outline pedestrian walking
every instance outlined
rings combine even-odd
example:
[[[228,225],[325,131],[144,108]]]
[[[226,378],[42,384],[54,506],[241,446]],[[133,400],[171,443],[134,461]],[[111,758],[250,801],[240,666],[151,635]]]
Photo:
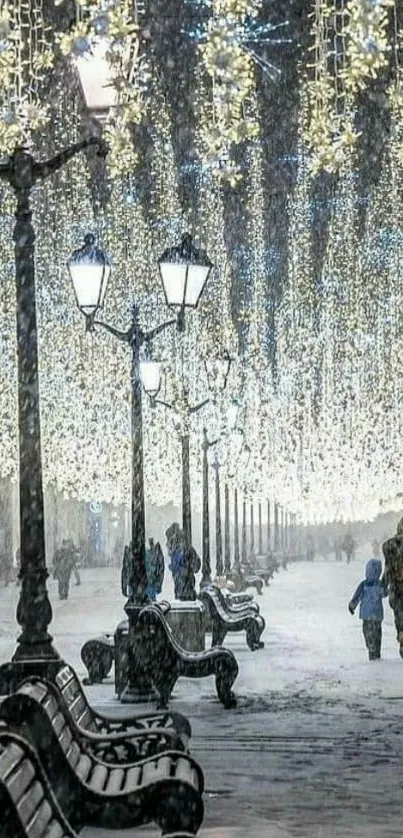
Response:
[[[359,585],[350,601],[348,606],[350,613],[354,614],[356,607],[360,604],[359,616],[362,621],[362,628],[365,641],[368,650],[369,660],[375,660],[381,657],[382,628],[383,614],[383,598],[387,596],[388,591],[387,586],[381,579],[382,569],[382,562],[378,559],[373,558],[366,563],[365,578]]]
[[[69,548],[72,552],[74,556],[74,562],[72,567],[72,571],[75,579],[75,585],[78,586],[81,584],[81,579],[79,569],[80,563],[79,565],[80,554],[79,550],[75,547],[73,539],[68,539],[67,542]]]
[[[346,559],[348,565],[350,562],[354,557],[355,549],[355,542],[351,533],[352,532],[347,532],[342,543],[342,549],[346,554]]]
[[[151,601],[155,601],[159,593],[161,593],[164,576],[164,571],[165,567],[164,562],[164,557],[162,549],[159,543],[155,544],[153,538],[149,538],[145,554],[146,573],[148,582],[147,589],[148,596]]]
[[[385,567],[382,580],[384,584],[388,586],[389,596],[389,603],[394,613],[395,624],[399,649],[399,654],[403,659],[403,518],[398,522],[396,535],[382,543],[382,548],[385,560]]]
[[[53,562],[53,576],[58,582],[59,599],[64,600],[68,600],[71,573],[76,561],[76,551],[70,539],[63,539],[61,548],[55,551]]]

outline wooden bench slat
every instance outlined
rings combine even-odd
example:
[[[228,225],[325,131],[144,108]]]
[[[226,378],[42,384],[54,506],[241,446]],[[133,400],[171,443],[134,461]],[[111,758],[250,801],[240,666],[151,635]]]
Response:
[[[90,787],[98,791],[103,791],[108,777],[108,769],[105,765],[97,764],[94,768],[91,776],[89,782]]]
[[[29,824],[26,826],[26,831],[29,838],[43,838],[46,828],[52,819],[53,815],[52,808],[47,800],[45,798],[42,803],[35,813]]]
[[[58,821],[54,820],[49,826],[46,833],[45,838],[62,838],[65,834],[64,830],[61,825]]]
[[[49,825],[44,838],[63,838],[65,832],[63,828],[58,821],[53,821]]]
[[[0,753],[0,777],[6,780],[8,775],[13,769],[24,757],[24,755],[20,747],[17,744],[13,743]]]
[[[75,770],[80,757],[81,752],[79,746],[74,740],[66,753],[66,757],[71,767]]]
[[[13,773],[8,776],[6,783],[8,791],[13,800],[17,803],[20,799],[22,795],[31,783],[35,776],[35,768],[33,764],[30,760],[24,758],[19,765],[14,768]]]
[[[107,783],[105,790],[108,794],[115,794],[121,791],[122,787],[125,777],[125,769],[121,768],[115,768],[110,771]]]
[[[124,793],[130,791],[136,788],[140,784],[141,778],[141,766],[134,766],[127,770],[126,777],[123,789]]]
[[[77,775],[81,780],[81,781],[85,783],[87,779],[90,772],[92,766],[92,762],[89,756],[85,754],[81,754],[79,761],[74,770]]]
[[[23,824],[28,823],[44,797],[44,790],[42,785],[37,779],[25,792],[17,804],[17,809],[21,820]]]

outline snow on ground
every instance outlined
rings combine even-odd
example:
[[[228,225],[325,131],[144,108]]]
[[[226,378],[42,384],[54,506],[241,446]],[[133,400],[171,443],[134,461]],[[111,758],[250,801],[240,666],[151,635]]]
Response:
[[[213,678],[178,682],[171,706],[187,714],[193,726],[192,751],[204,769],[206,781],[205,820],[200,834],[206,838],[348,838],[393,838],[401,835],[403,815],[403,663],[398,655],[392,613],[386,604],[382,661],[368,662],[359,619],[350,615],[346,606],[363,573],[364,559],[357,559],[350,566],[333,562],[300,563],[280,572],[258,600],[266,620],[265,649],[251,654],[242,636],[230,635],[226,642],[239,659],[240,673],[235,686],[239,707],[226,712],[216,700]],[[124,616],[118,569],[83,569],[81,587],[72,586],[68,602],[58,602],[55,581],[48,581],[55,616],[51,630],[61,656],[74,665],[80,675],[85,673],[79,654],[83,640],[102,632],[111,632]],[[18,588],[0,589],[0,658],[5,661],[14,650],[16,632],[15,615]],[[87,688],[91,701],[104,711],[127,714],[133,710],[119,705],[114,696],[112,677],[104,685]],[[87,829],[81,834],[86,838],[158,834],[152,826],[140,830],[121,832]],[[169,584],[163,595],[170,595]]]

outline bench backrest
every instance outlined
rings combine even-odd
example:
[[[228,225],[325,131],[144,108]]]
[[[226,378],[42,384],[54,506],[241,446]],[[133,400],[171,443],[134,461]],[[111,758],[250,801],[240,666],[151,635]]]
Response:
[[[139,650],[144,649],[144,658],[148,660],[151,650],[155,659],[160,659],[165,666],[169,659],[174,664],[176,660],[181,658],[185,652],[180,646],[176,640],[169,625],[160,609],[156,606],[150,605],[142,609],[139,616],[139,623],[141,638],[139,642]]]
[[[202,600],[206,600],[210,611],[211,616],[213,616],[214,610],[220,618],[226,623],[230,622],[234,619],[227,612],[224,605],[221,601],[220,595],[215,588],[211,587],[201,592],[200,597]],[[241,614],[239,619],[243,619]]]
[[[56,801],[34,750],[24,739],[9,731],[0,729],[0,802],[2,835],[25,836],[29,838],[76,838],[76,834],[67,823]]]
[[[67,665],[60,670],[55,679],[55,683],[72,717],[77,724],[84,729],[90,732],[98,732],[98,727],[96,723],[95,717],[86,698],[77,675],[71,667]]]

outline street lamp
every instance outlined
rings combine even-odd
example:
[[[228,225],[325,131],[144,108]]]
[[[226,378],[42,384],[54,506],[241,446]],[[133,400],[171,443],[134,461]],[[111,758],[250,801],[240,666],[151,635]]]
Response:
[[[202,445],[203,455],[203,485],[202,489],[203,501],[202,526],[202,578],[200,584],[201,589],[211,585],[210,539],[209,514],[209,499],[208,476],[209,467],[208,458],[208,452],[210,448],[216,444],[219,440],[210,441],[208,438],[207,429],[203,428],[203,441]]]
[[[131,380],[132,474],[131,499],[131,551],[130,570],[128,584],[132,592],[125,608],[129,618],[130,634],[132,638],[136,635],[138,616],[141,609],[148,601],[145,559],[145,513],[143,463],[142,402],[141,364],[140,355],[143,345],[151,346],[152,339],[177,321],[169,320],[145,333],[140,326],[138,305],[133,304],[132,309],[132,320],[128,329],[123,331],[95,318],[99,303],[103,301],[101,279],[105,277],[105,271],[101,272],[101,263],[110,264],[104,255],[97,258],[98,300],[92,311],[86,312],[89,297],[88,292],[88,284],[92,283],[95,289],[93,267],[85,246],[74,253],[68,264],[73,286],[78,274],[81,280],[74,285],[78,308],[85,313],[87,330],[91,330],[98,325],[131,348]],[[135,660],[131,660],[129,682],[120,699],[125,703],[134,702],[151,694],[151,687]],[[155,385],[155,366],[152,370]]]
[[[209,402],[208,398],[193,406],[189,406],[188,396],[188,392],[184,389],[183,399],[185,414],[185,430],[181,435],[182,461],[182,526],[184,537],[184,544],[185,550],[189,550],[192,544],[191,490],[190,477],[190,444],[189,421],[190,416],[200,410]],[[159,390],[155,392],[155,387],[157,383],[156,374],[154,380],[150,370],[143,379],[143,387],[150,399],[152,409],[159,403],[169,409],[175,409],[175,406],[157,398]],[[159,388],[161,387],[161,378]]]
[[[152,408],[155,405],[157,397],[160,391],[162,383],[161,368],[160,362],[149,359],[140,360],[140,377],[143,388],[146,394],[149,396]]]
[[[196,309],[213,266],[205,251],[194,246],[192,236],[188,233],[182,237],[180,245],[165,250],[159,260],[159,267],[167,305],[174,309],[179,309],[177,322],[179,331],[184,329],[185,308],[191,308]]]
[[[103,306],[111,270],[111,266],[109,260],[102,250],[96,246],[96,240],[94,234],[87,234],[84,238],[84,245],[73,252],[68,261],[68,266],[78,307],[87,319],[89,325],[97,313]]]
[[[72,145],[47,161],[37,162],[26,148],[17,148],[0,167],[0,178],[10,185],[16,197],[15,225],[14,230],[18,369],[19,441],[20,541],[21,567],[20,573],[21,585],[17,614],[17,620],[22,629],[12,661],[0,667],[0,692],[4,694],[17,688],[22,679],[32,674],[53,678],[62,662],[47,631],[53,616],[46,585],[48,574],[46,566],[41,448],[35,282],[35,238],[30,201],[32,190],[36,183],[50,176],[81,151],[95,145],[103,157],[107,151],[105,144],[98,138],[93,137]]]
[[[274,552],[277,553],[280,551],[279,526],[279,506],[278,502],[274,502]]]

